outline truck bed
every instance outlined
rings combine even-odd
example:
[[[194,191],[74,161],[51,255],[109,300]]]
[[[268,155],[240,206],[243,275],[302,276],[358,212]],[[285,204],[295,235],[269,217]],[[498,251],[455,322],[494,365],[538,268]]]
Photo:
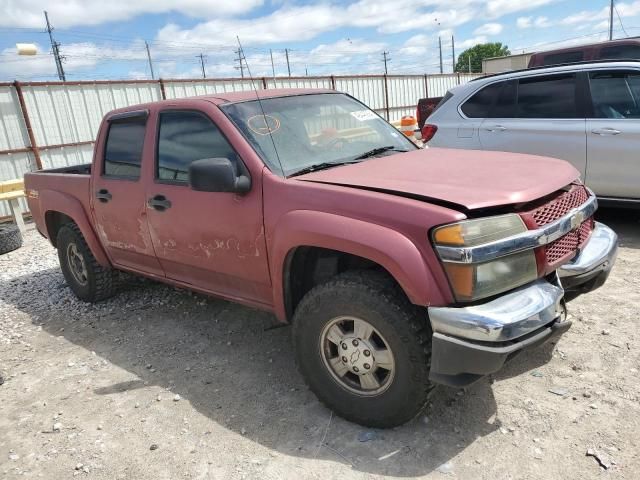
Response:
[[[91,171],[92,163],[88,163],[86,164],[68,166],[50,169],[42,170],[33,172],[37,174],[48,173],[66,174],[85,175],[90,175]]]

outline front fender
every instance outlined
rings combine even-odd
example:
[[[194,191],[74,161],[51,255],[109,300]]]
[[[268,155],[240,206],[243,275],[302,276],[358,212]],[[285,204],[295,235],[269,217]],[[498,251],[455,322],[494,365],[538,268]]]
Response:
[[[80,201],[71,195],[52,190],[40,190],[39,195],[40,203],[42,211],[42,218],[45,219],[48,212],[58,212],[67,215],[77,224],[96,260],[102,267],[111,267],[111,264],[94,231],[87,215]],[[45,221],[45,228],[47,228],[47,236],[53,244],[52,234],[48,230],[48,226]]]
[[[360,220],[322,212],[300,210],[287,213],[277,222],[270,240],[270,268],[273,281],[274,309],[277,316],[282,321],[286,320],[286,312],[284,296],[284,277],[288,254],[297,247],[306,246],[330,249],[362,257],[372,261],[386,269],[396,280],[413,304],[424,306],[434,303],[442,303],[444,298],[432,274],[415,244],[403,234],[389,228]]]

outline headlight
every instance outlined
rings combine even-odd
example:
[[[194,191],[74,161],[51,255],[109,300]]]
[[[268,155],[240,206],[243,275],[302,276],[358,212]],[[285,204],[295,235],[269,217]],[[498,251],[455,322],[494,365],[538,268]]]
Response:
[[[484,263],[461,263],[443,260],[444,268],[456,298],[460,301],[472,301],[492,296],[530,282],[537,278],[537,266],[534,251],[528,250],[500,257]],[[499,216],[465,221],[437,228],[433,233],[433,240],[436,246],[455,247],[472,247],[482,245],[528,231],[519,215],[510,214]]]

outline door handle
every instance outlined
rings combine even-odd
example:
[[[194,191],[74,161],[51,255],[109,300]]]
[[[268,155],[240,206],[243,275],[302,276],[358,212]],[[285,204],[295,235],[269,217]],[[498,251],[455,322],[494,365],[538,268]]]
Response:
[[[148,206],[158,211],[164,211],[169,208],[170,208],[172,204],[170,200],[169,200],[163,195],[156,195],[148,200]]]
[[[604,136],[613,135],[617,135],[622,133],[621,131],[613,128],[607,128],[596,129],[592,130],[592,133],[597,135]]]
[[[508,129],[504,126],[500,125],[493,125],[495,126],[487,127],[485,129],[486,131],[493,132],[502,132]]]
[[[104,189],[101,189],[97,191],[95,195],[98,200],[103,203],[106,203],[112,199],[112,195],[111,194],[108,190]]]

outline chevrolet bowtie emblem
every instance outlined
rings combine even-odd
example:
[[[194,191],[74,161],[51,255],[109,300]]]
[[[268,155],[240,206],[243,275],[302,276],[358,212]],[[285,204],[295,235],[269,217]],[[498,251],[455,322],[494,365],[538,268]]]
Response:
[[[571,230],[574,230],[578,228],[584,221],[584,213],[580,211],[577,211],[571,218]]]

